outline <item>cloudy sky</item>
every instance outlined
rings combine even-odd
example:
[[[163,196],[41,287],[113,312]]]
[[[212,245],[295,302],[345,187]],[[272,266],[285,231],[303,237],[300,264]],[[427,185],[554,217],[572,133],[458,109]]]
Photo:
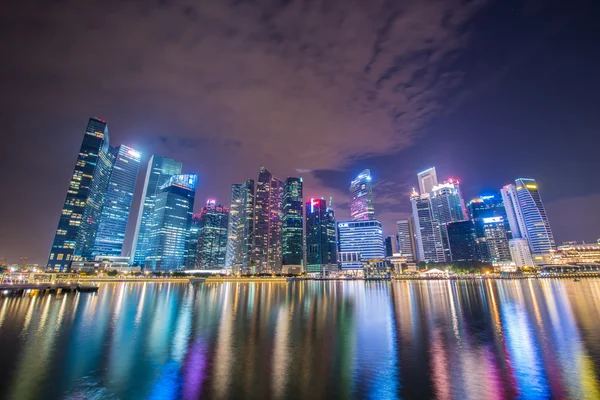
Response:
[[[0,41],[3,51],[0,75],[2,124],[0,170],[4,189],[0,205],[0,255],[15,263],[21,255],[44,265],[57,223],[64,196],[88,117],[97,116],[108,121],[112,145],[125,144],[143,152],[145,163],[153,153],[183,161],[185,171],[200,174],[196,209],[210,196],[228,204],[230,184],[257,177],[261,164],[278,177],[303,176],[307,197],[332,197],[339,218],[348,216],[348,182],[364,168],[372,169],[376,212],[391,235],[395,220],[407,215],[410,205],[407,194],[416,183],[416,172],[436,165],[439,178],[460,177],[466,199],[495,190],[519,176],[538,179],[557,241],[600,238],[598,137],[600,125],[597,94],[600,90],[597,7],[592,1],[431,0],[397,1],[369,0],[266,0],[142,1],[8,0],[0,5]],[[131,220],[135,218],[139,201],[136,197]],[[139,198],[144,167],[136,191]]]

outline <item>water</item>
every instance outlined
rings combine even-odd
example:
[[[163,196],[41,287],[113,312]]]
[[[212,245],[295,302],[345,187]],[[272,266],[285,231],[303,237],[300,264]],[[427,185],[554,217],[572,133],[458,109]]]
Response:
[[[98,294],[70,294],[0,299],[0,398],[21,399],[81,399],[312,398],[425,398],[460,399],[547,398],[600,399],[600,279],[587,279],[580,281],[544,280],[450,282],[444,281],[380,282],[322,282],[223,284],[133,283],[102,284]]]

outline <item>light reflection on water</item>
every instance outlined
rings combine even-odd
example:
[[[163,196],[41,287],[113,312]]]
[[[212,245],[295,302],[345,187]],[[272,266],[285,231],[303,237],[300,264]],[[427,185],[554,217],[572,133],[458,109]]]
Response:
[[[427,398],[460,399],[547,398],[600,399],[599,375],[600,359],[600,280],[590,279],[577,283],[565,280],[478,281],[335,282],[220,284],[127,283],[103,284],[98,294],[72,294],[0,299],[0,397],[19,399],[56,398],[188,399],[207,398]]]

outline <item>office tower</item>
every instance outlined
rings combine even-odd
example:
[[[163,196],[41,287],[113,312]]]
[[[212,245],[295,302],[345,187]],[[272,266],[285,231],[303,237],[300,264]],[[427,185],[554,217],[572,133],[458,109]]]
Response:
[[[490,250],[486,241],[486,233],[484,229],[484,218],[502,217],[504,221],[504,230],[508,239],[512,238],[508,219],[506,213],[502,196],[499,194],[481,196],[473,199],[467,204],[468,214],[469,218],[474,222],[476,231],[478,247],[478,256],[481,261],[491,261],[492,259]],[[506,246],[508,245],[506,241]]]
[[[362,220],[371,220],[375,219],[374,208],[372,194],[372,180],[369,169],[365,169],[351,182],[350,189],[350,207],[351,219],[355,221]]]
[[[534,260],[533,260],[527,239],[518,238],[509,240],[509,246],[511,258],[517,268],[530,267],[534,267]]]
[[[146,173],[145,178],[140,207],[138,211],[136,226],[131,254],[132,258],[132,264],[136,266],[143,266],[146,258],[149,254],[149,234],[153,224],[151,217],[153,213],[155,199],[160,192],[162,186],[169,181],[172,176],[181,174],[182,167],[181,163],[159,155],[153,155],[149,161]]]
[[[84,136],[70,182],[47,263],[47,268],[62,270],[68,268],[75,255],[80,256],[86,240],[90,241],[94,238],[97,225],[97,219],[84,219],[98,217],[103,203],[103,199],[112,165],[110,152],[108,128],[106,121],[90,117]]]
[[[433,218],[438,222],[444,250],[445,258],[450,261],[450,251],[447,232],[446,228],[446,224],[457,221],[461,221],[465,219],[464,204],[460,195],[460,191],[458,185],[458,181],[450,181],[433,187],[429,197]]]
[[[303,183],[301,178],[288,177],[285,182],[283,200],[282,233],[283,240],[282,245],[282,264],[288,266],[293,266],[302,267],[304,258],[303,253]]]
[[[468,262],[477,260],[477,255],[476,232],[474,223],[469,220],[464,221],[458,221],[447,224],[447,229],[450,248],[451,260],[455,262]]]
[[[418,174],[419,189],[421,194],[428,194],[432,192],[433,188],[438,185],[437,175],[436,172],[435,167],[433,167],[419,173]]]
[[[516,191],[517,195],[519,208],[525,225],[526,237],[533,254],[547,254],[556,249],[554,239],[536,181],[534,179],[520,178],[515,180]]]
[[[330,271],[337,269],[337,253],[335,237],[335,221],[333,211],[328,209],[326,200],[312,198],[306,205],[306,255],[307,259],[306,268],[306,273],[318,273],[325,274]]]
[[[418,261],[433,262],[445,262],[446,260],[440,225],[433,215],[430,198],[428,194],[420,195],[414,191],[411,196],[411,200],[413,215],[416,242],[417,258]]]
[[[248,179],[242,184],[232,184],[231,204],[228,231],[228,237],[226,259],[226,268],[231,268],[234,274],[251,272],[251,263],[254,252],[254,228],[255,224],[254,213],[255,203],[254,180]]]
[[[198,238],[196,261],[196,269],[221,269],[225,268],[225,261],[227,245],[227,235],[229,220],[229,208],[217,205],[215,199],[208,199],[206,206],[201,209],[200,216]]]
[[[501,190],[501,194],[507,218],[509,223],[512,238],[527,238],[527,233],[525,224],[517,195],[516,185],[512,184],[507,184]]]
[[[393,247],[394,237],[392,236],[387,236],[385,239],[385,256],[388,257],[392,257],[393,253]]]
[[[409,218],[404,220],[397,221],[397,246],[398,252],[401,256],[406,258],[407,262],[416,262],[415,235],[413,217]]]
[[[256,272],[267,273],[276,273],[281,271],[282,257],[282,219],[283,181],[273,177],[271,173],[263,167],[261,167],[256,187],[255,210],[255,235],[254,240],[255,254]]]
[[[342,270],[363,270],[362,261],[381,259],[385,259],[385,252],[382,225],[378,220],[371,220],[367,221],[355,221],[341,222],[337,224],[338,232],[338,254],[340,254],[340,266]],[[355,255],[346,259],[346,255]]]
[[[197,262],[197,254],[199,234],[200,224],[200,214],[193,214],[191,222],[189,239],[188,244],[187,257],[185,269],[188,270],[192,270],[196,268]]]
[[[168,271],[184,269],[188,258],[189,241],[197,179],[197,174],[178,174],[170,177],[168,181],[161,186],[153,202],[153,211],[150,217],[152,224],[148,228],[148,254],[143,264],[148,266],[153,270]]]
[[[482,225],[489,256],[489,261],[495,262],[498,261],[509,261],[511,258],[509,247],[509,238],[504,217],[499,216],[495,217],[482,218]]]
[[[120,145],[115,150],[116,156],[110,176],[102,210],[100,215],[97,233],[90,257],[83,257],[90,260],[96,256],[120,256],[121,254],[131,207],[141,157],[140,153],[124,145]]]

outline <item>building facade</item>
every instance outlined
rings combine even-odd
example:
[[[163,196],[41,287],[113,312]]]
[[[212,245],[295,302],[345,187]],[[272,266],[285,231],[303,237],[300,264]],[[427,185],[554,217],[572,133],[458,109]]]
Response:
[[[367,260],[380,259],[385,258],[385,253],[382,224],[377,220],[372,220],[368,221],[350,221],[337,223],[338,248],[338,252],[344,256],[349,255],[349,258],[341,258],[339,265],[342,270],[362,270],[363,267],[362,262]],[[359,254],[360,261],[356,262],[353,255]],[[351,261],[343,261],[347,259]]]
[[[188,244],[187,257],[185,269],[190,270],[195,269],[197,264],[197,254],[199,234],[200,222],[200,214],[193,214],[190,227],[190,232]]]
[[[410,218],[402,220],[397,221],[397,246],[398,252],[400,256],[406,258],[407,262],[416,262],[415,234],[413,218],[411,216]]]
[[[372,193],[372,178],[369,169],[365,169],[351,182],[350,189],[350,209],[351,219],[355,221],[362,220],[374,220],[375,216]]]
[[[447,230],[451,257],[451,261],[456,262],[469,262],[477,260],[477,255],[476,232],[474,223],[469,220],[464,221],[458,221],[447,224]]]
[[[535,265],[529,246],[527,239],[522,238],[518,238],[509,240],[509,247],[511,258],[513,262],[517,268],[522,268],[526,267],[533,268]]]
[[[395,241],[393,236],[387,236],[385,239],[385,254],[386,258],[392,257],[392,256],[394,252],[394,247],[393,245],[394,241]]]
[[[441,228],[439,222],[434,218],[429,195],[420,195],[414,192],[411,196],[411,200],[415,232],[415,239],[417,254],[417,260],[427,262],[446,262],[446,255],[442,238]]]
[[[527,232],[521,208],[520,207],[515,183],[504,186],[501,190],[501,194],[505,210],[506,216],[508,220],[512,238],[527,238]]]
[[[149,250],[149,235],[152,229],[153,225],[152,217],[156,198],[160,192],[160,188],[167,183],[172,176],[181,174],[182,168],[182,163],[176,161],[159,155],[153,155],[150,159],[147,167],[141,200],[137,218],[131,254],[132,258],[132,265],[143,266],[146,258],[150,255]]]
[[[499,216],[495,217],[482,218],[482,225],[490,262],[511,261],[511,256],[509,246],[509,234],[506,228],[504,217]]]
[[[196,269],[225,269],[227,243],[227,236],[229,221],[229,208],[217,205],[215,199],[209,199],[206,204],[206,206],[201,209],[198,228],[198,237],[196,259]]]
[[[335,219],[333,210],[328,209],[326,200],[312,198],[306,205],[305,216],[306,214],[306,256],[307,260],[305,272],[310,273],[317,273],[326,274],[331,271],[337,269],[337,247],[335,235]]]
[[[431,193],[434,187],[438,185],[437,173],[435,167],[432,167],[421,172],[417,174],[419,186],[419,190],[421,194],[427,194]]]
[[[304,263],[303,232],[303,183],[302,178],[288,177],[285,182],[283,197],[282,226],[282,265],[289,266],[302,267]]]
[[[254,246],[254,232],[255,220],[254,216],[255,204],[255,185],[254,180],[248,179],[242,184],[232,184],[231,203],[228,231],[228,237],[226,259],[226,268],[231,268],[233,273],[238,274],[245,274],[251,272],[252,266],[252,257],[255,253]]]
[[[515,180],[516,191],[519,205],[525,226],[526,236],[533,254],[548,254],[556,249],[554,238],[540,194],[537,183],[534,179],[520,178]]]
[[[509,222],[506,213],[503,199],[500,194],[494,194],[478,197],[473,199],[467,204],[468,216],[474,223],[476,231],[479,257],[480,261],[492,261],[485,234],[483,219],[486,218],[503,217],[504,221],[504,228],[508,239],[512,238]]]
[[[277,273],[281,271],[282,263],[282,215],[283,191],[284,185],[282,181],[273,177],[271,173],[263,167],[261,167],[256,187],[255,210],[255,233],[254,240],[255,256],[254,261],[256,272],[263,273]]]

